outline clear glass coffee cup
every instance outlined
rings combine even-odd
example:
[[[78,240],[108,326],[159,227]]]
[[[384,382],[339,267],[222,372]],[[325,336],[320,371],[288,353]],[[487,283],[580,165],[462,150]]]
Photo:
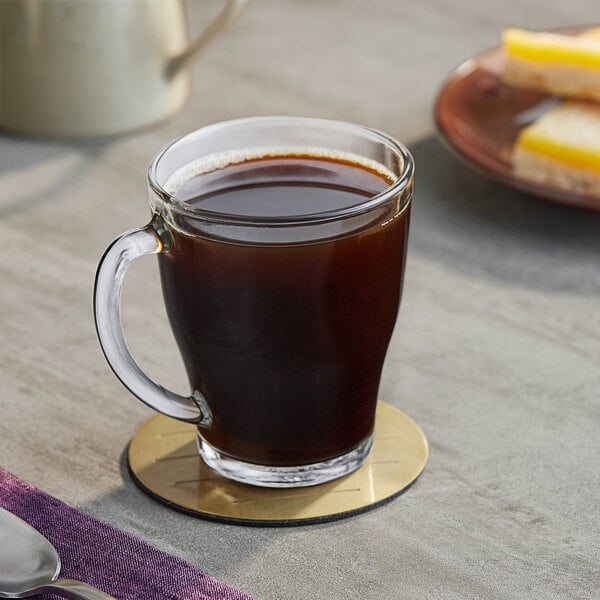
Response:
[[[184,136],[165,147],[151,163],[148,173],[151,220],[146,226],[123,234],[109,246],[98,267],[94,297],[95,318],[100,344],[115,374],[134,396],[160,413],[196,425],[201,458],[225,478],[265,487],[293,487],[319,484],[347,474],[360,467],[370,453],[382,367],[400,306],[405,264],[414,164],[408,149],[384,133],[350,123],[295,117],[257,117],[214,124]],[[187,398],[162,387],[139,368],[125,343],[120,314],[121,285],[128,265],[139,256],[157,253],[166,311],[186,369],[191,390]]]

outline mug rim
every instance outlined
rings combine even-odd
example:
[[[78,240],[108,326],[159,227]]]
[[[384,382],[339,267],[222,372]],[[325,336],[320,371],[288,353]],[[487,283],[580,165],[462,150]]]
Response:
[[[410,191],[414,175],[414,159],[407,147],[391,136],[377,129],[340,120],[306,117],[284,116],[260,116],[221,121],[196,129],[173,140],[167,144],[155,155],[148,168],[147,176],[149,187],[163,203],[183,215],[208,222],[252,226],[283,226],[306,225],[329,222],[354,217],[368,212],[396,197],[403,199],[398,213],[403,212],[410,205],[411,197]],[[209,133],[224,127],[237,127],[256,123],[269,124],[292,124],[316,127],[322,126],[360,133],[382,143],[400,157],[402,162],[401,172],[385,189],[357,204],[332,210],[285,216],[265,216],[243,215],[201,209],[177,198],[174,194],[169,192],[158,182],[157,171],[160,162],[172,149],[201,132]],[[382,166],[378,160],[371,159]]]

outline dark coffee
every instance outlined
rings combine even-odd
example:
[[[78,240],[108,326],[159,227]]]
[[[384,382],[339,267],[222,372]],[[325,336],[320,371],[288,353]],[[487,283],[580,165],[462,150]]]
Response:
[[[408,229],[408,209],[360,230],[328,239],[297,243],[243,243],[196,237],[173,231],[174,248],[158,257],[167,310],[192,386],[204,395],[213,413],[213,425],[201,434],[213,446],[235,458],[253,463],[275,465],[300,465],[326,460],[352,450],[372,433],[381,369],[399,306]],[[342,160],[305,156],[289,156],[250,160],[188,179],[175,195],[204,210],[271,218],[321,212],[356,205],[389,187],[389,178],[365,166]]]

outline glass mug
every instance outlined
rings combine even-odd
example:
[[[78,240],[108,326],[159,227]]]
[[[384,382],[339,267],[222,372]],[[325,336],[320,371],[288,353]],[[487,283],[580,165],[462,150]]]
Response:
[[[122,234],[107,250],[98,266],[94,301],[97,332],[106,358],[118,378],[136,397],[162,414],[197,425],[199,453],[208,465],[226,478],[265,487],[289,487],[319,484],[352,472],[364,462],[371,448],[381,370],[399,309],[405,262],[414,165],[408,149],[387,135],[361,126],[329,120],[288,117],[256,117],[215,124],[186,135],[164,148],[151,163],[148,175],[152,219],[147,226]],[[126,269],[136,257],[157,253],[166,309],[193,390],[188,397],[171,392],[148,377],[136,364],[124,341],[120,313],[121,286]]]

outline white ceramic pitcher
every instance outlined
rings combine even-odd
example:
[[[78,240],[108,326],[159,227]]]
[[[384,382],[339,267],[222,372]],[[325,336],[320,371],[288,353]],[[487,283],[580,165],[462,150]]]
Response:
[[[191,86],[190,60],[237,16],[249,0],[227,0],[220,14],[194,39],[188,40],[183,0],[0,0],[0,129],[15,133],[44,136],[72,137],[107,136],[135,130],[169,118],[182,108],[188,99]]]

